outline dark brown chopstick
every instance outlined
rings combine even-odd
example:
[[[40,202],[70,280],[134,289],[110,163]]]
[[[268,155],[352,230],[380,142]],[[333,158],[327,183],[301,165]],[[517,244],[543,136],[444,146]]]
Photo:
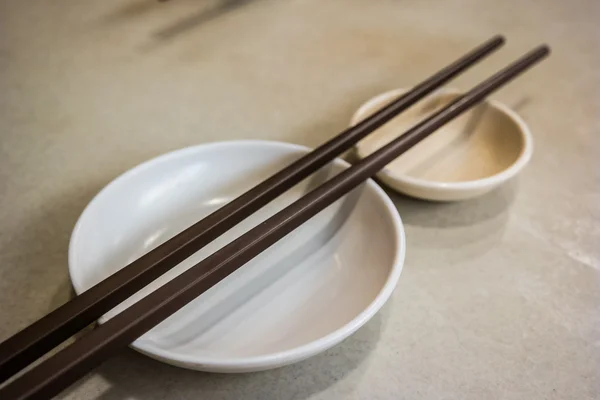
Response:
[[[0,384],[38,358],[94,321],[111,309],[222,234],[354,145],[358,141],[425,96],[504,44],[504,37],[496,36],[483,44],[426,80],[388,106],[355,126],[348,129],[203,219],[143,256],[0,344]]]
[[[446,123],[455,118],[482,100],[488,95],[548,55],[550,49],[546,46],[540,46],[483,82],[439,111],[413,127],[401,136],[353,166],[345,170],[232,242],[137,302],[94,330],[88,333],[72,344],[24,374],[0,391],[0,399],[12,399],[47,398],[53,396],[88,372],[96,366],[193,300],[306,221],[373,175],[393,160]]]

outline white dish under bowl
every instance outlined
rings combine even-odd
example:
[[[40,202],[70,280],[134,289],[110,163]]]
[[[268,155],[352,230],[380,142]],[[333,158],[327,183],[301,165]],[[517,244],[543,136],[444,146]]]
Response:
[[[393,203],[374,181],[370,180],[330,206],[279,242],[133,343],[133,348],[156,359],[185,368],[216,372],[243,372],[270,369],[302,360],[327,349],[343,340],[368,321],[385,303],[396,285],[401,272],[405,251],[405,241],[402,223]],[[309,151],[304,147],[285,143],[256,141],[233,141],[195,146],[164,155],[142,164],[114,180],[95,197],[83,212],[72,234],[69,251],[69,267],[72,283],[78,294],[100,281]],[[102,323],[128,305],[185,270],[296,199],[324,180],[349,166],[345,161],[337,159],[327,167],[298,185],[200,251],[102,318]]]
[[[438,130],[391,163],[376,176],[393,189],[413,197],[436,201],[452,201],[468,199],[488,192],[515,176],[525,167],[531,157],[533,148],[531,134],[525,122],[513,111],[501,103],[488,100],[473,108]],[[357,156],[363,158],[391,141],[435,111],[445,106],[462,94],[458,90],[446,89],[422,100],[359,142],[355,148]],[[405,93],[407,89],[397,89],[375,97],[360,107],[351,120],[352,126]]]

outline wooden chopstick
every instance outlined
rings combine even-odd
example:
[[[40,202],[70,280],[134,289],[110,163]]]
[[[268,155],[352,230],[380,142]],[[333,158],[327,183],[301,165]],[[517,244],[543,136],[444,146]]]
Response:
[[[498,48],[505,42],[503,36],[495,36],[423,82],[379,112],[343,132],[264,181],[174,237],[50,313],[0,344],[0,383],[4,381],[47,352],[96,320],[102,315],[209,243],[343,152],[349,149],[357,142],[401,112]]]
[[[326,182],[279,212],[123,311],[105,323],[46,360],[0,390],[0,399],[47,398],[54,395],[84,375],[96,366],[193,300],[306,221],[373,175],[387,164],[428,136],[441,126],[460,115],[506,83],[547,56],[550,50],[547,46],[540,46],[497,73],[431,116],[414,126],[398,138]]]

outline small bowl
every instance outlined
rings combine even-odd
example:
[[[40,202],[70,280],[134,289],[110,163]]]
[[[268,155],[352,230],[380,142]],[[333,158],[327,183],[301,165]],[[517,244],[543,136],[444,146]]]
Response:
[[[513,177],[526,166],[532,154],[532,136],[526,124],[514,111],[495,101],[485,101],[444,126],[391,163],[376,176],[393,189],[413,197],[436,201],[456,201],[475,197],[490,191]],[[420,101],[361,141],[355,147],[357,158],[363,158],[389,142],[434,112],[445,106],[463,93],[456,90],[446,89]],[[352,126],[405,93],[406,89],[397,89],[375,97],[360,107],[351,120]]]
[[[395,207],[383,190],[374,181],[370,180],[327,208],[260,255],[134,342],[133,348],[153,358],[181,367],[212,372],[243,372],[269,369],[299,361],[323,351],[340,342],[368,321],[386,302],[396,285],[401,272],[405,251],[405,239],[402,223]],[[257,141],[231,141],[190,147],[161,156],[138,166],[113,181],[94,198],[83,212],[72,234],[69,250],[69,271],[75,291],[79,294],[290,163],[311,150],[305,147],[284,143]],[[132,303],[195,264],[349,165],[343,160],[338,159],[284,194],[101,318],[102,323]]]

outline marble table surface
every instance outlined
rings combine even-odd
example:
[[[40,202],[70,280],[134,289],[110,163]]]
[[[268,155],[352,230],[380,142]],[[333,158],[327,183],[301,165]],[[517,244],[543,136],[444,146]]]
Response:
[[[205,374],[167,366],[130,351],[122,352],[59,396],[65,399],[578,399],[600,398],[600,38],[598,1],[362,0],[179,0],[31,1],[0,0],[0,340],[7,337],[67,300],[72,295],[67,269],[68,240],[74,223],[91,197],[117,175],[145,160],[174,149],[209,141],[254,138],[287,141],[314,147],[344,128],[354,110],[365,100],[381,91],[412,85],[497,32],[507,35],[507,46],[450,85],[465,89],[539,43],[546,42],[554,48],[552,57],[494,96],[518,111],[530,125],[535,139],[534,159],[518,179],[479,199],[453,204],[429,204],[390,193],[406,225],[408,249],[404,272],[391,300],[364,328],[330,351],[300,363],[272,371],[238,375]]]

